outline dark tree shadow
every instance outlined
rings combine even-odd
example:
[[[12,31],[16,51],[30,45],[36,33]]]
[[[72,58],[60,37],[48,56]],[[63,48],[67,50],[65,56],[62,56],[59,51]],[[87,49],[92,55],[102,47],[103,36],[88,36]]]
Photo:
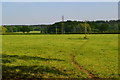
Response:
[[[9,59],[10,58],[6,59],[8,58],[3,58],[2,61],[2,63],[11,63],[16,61],[17,60],[13,58]]]
[[[50,58],[45,58],[34,56],[18,55],[9,55],[3,54],[2,57],[2,64],[3,62],[2,67],[2,76],[4,80],[11,80],[9,79],[18,80],[30,78],[29,79],[39,78],[39,79],[46,75],[47,76],[49,77],[47,78],[51,77],[55,78],[52,76],[48,75],[48,73],[58,75],[62,75],[66,76],[68,74],[63,73],[63,72],[58,70],[58,69],[54,67],[42,66],[26,66],[22,65],[20,66],[14,65],[16,66],[9,66],[4,64],[9,63],[15,62],[17,59],[27,60],[25,61],[29,60],[48,61],[65,61],[65,60]]]
[[[16,60],[17,59],[30,60],[34,60],[47,61],[66,61],[64,60],[51,58],[45,58],[34,56],[33,58],[33,56],[19,55],[9,55],[3,54],[2,57],[3,58],[2,61],[4,63],[10,63]]]
[[[50,67],[52,68],[45,66],[10,66],[2,65],[2,72],[3,70],[2,75],[2,79],[7,80],[13,79],[14,80],[18,80],[25,79],[23,80],[30,79],[40,79],[44,77],[42,76],[47,76],[48,74],[48,78],[53,77],[54,79],[54,76],[49,76],[48,73],[52,74],[59,75],[67,76],[68,75],[60,71],[54,67]]]
[[[17,59],[28,60],[36,60],[40,61],[38,60],[43,61],[63,61],[65,60],[50,58],[44,58],[35,56],[34,58],[34,56],[18,55],[9,55],[3,54],[2,57],[2,64],[3,62],[2,67],[2,76],[4,80],[11,80],[9,79],[15,80],[28,79],[32,79],[36,78],[35,79],[39,78],[39,79],[46,75],[47,76],[49,77],[47,78],[51,77],[55,78],[52,76],[48,75],[48,73],[58,75],[65,75],[63,76],[68,75],[66,74],[61,71],[60,71],[54,67],[42,66],[23,66],[25,65],[18,66],[14,65],[16,66],[9,66],[4,64],[9,63],[15,62]]]
[[[69,38],[67,39],[74,40],[86,40],[83,38]]]

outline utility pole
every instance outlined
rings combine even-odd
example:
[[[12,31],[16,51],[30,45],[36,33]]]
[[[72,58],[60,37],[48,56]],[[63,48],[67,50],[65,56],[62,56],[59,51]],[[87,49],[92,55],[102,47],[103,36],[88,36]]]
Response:
[[[64,34],[64,16],[62,16],[62,22],[61,33]]]

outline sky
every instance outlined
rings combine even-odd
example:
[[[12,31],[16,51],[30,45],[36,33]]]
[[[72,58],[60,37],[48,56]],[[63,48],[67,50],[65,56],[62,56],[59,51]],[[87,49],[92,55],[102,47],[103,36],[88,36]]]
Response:
[[[78,20],[82,21],[87,20],[114,20],[118,19],[118,3],[116,2],[3,2],[2,5],[2,24],[52,24],[54,23],[62,20],[62,15],[64,15],[65,22],[67,20]]]

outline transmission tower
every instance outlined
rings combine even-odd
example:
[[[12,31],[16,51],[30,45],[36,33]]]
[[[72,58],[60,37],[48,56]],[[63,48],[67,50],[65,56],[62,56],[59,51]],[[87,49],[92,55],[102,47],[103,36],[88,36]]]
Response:
[[[87,21],[85,19],[85,27],[84,25],[85,37],[83,38],[87,39],[87,27],[86,23]]]
[[[62,16],[62,22],[61,33],[64,34],[64,16]]]

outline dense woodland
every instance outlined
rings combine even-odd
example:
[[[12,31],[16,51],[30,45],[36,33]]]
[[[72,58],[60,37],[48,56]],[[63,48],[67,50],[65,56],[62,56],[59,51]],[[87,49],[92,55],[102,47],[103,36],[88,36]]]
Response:
[[[120,31],[120,20],[116,20],[104,21],[85,21],[87,22],[79,21],[74,21],[69,20],[62,22],[62,21],[54,23],[55,24],[45,25],[3,25],[2,27],[2,31],[4,34],[7,33],[21,32],[25,33],[29,33],[31,31],[40,31],[41,34],[62,34],[60,33],[69,34],[75,34],[84,33],[85,31],[85,27],[88,34],[89,33],[119,33]]]

